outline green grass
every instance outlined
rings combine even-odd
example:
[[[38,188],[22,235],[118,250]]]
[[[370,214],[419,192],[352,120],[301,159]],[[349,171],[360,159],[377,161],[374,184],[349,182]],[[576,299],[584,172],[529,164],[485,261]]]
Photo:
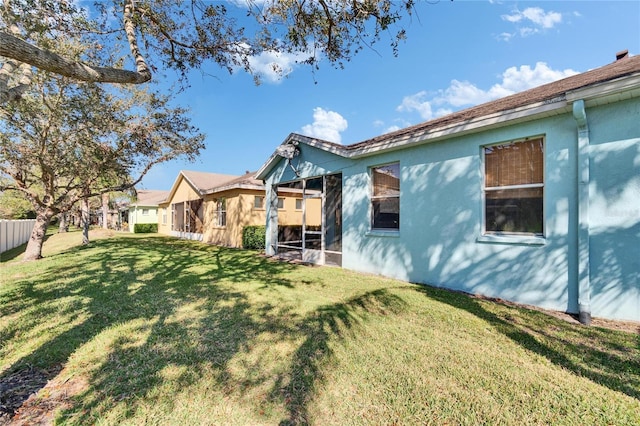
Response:
[[[216,247],[152,235],[119,235],[95,241],[85,247],[74,247],[79,236],[54,234],[45,243],[45,259],[23,264],[18,257],[0,262],[0,381],[25,370],[41,372],[50,382],[41,386],[35,402],[59,403],[55,422],[66,424],[234,424],[269,425],[306,424],[329,425],[393,424],[636,425],[640,423],[640,335],[577,325],[538,312],[467,297],[457,293],[326,267],[308,267],[271,261],[252,252]]]

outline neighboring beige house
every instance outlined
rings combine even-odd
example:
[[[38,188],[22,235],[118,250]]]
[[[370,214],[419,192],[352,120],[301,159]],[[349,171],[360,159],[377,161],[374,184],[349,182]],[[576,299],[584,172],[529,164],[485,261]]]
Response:
[[[134,232],[134,228],[135,224],[143,224],[158,223],[158,206],[169,194],[169,192],[164,190],[137,190],[137,200],[128,206],[128,228],[129,232]]]
[[[245,226],[266,225],[265,194],[263,182],[254,178],[254,174],[248,172],[242,176],[190,171],[181,171],[164,201],[159,204],[158,231],[163,234],[220,245],[234,247],[242,247],[242,233]],[[280,213],[280,220],[281,225],[302,226],[302,192],[293,189],[285,193],[281,193],[278,202]],[[319,208],[317,214],[309,214],[309,218],[317,216],[315,221],[320,222]]]

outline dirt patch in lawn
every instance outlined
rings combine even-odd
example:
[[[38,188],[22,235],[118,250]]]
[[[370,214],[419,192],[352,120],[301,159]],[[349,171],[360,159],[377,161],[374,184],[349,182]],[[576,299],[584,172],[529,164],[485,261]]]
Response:
[[[13,425],[17,426],[30,425],[49,425],[53,423],[55,410],[71,407],[71,397],[86,389],[87,385],[85,381],[81,379],[64,380],[60,378],[61,367],[56,367],[48,370],[41,370],[33,368],[27,368],[19,370],[0,379],[0,425]]]

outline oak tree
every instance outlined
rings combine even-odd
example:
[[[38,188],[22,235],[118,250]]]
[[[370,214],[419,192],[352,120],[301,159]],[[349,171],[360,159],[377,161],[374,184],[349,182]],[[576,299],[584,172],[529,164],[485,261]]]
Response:
[[[0,112],[0,175],[10,178],[10,184],[4,184],[0,189],[21,191],[31,203],[36,213],[36,222],[24,256],[25,261],[40,258],[45,234],[52,217],[69,209],[80,200],[108,192],[125,190],[134,186],[153,165],[181,157],[192,161],[203,147],[204,136],[192,125],[185,109],[171,106],[170,98],[137,87],[106,85],[73,81],[67,77],[53,76],[49,73],[36,70],[28,89],[19,101],[9,101]]]
[[[383,37],[388,38],[394,54],[406,34],[399,22],[402,17],[412,15],[415,0],[242,0],[213,2],[200,0],[115,0],[83,4],[73,0],[1,0],[0,17],[0,56],[5,58],[0,67],[0,104],[19,97],[28,87],[34,67],[81,81],[137,84],[150,81],[157,69],[177,71],[184,78],[191,69],[205,70],[210,63],[230,72],[240,68],[252,73],[251,58],[262,53],[296,53],[302,62],[315,67],[324,60],[340,68],[366,46],[371,47]],[[56,44],[55,39],[81,36],[94,53],[92,57],[79,60],[70,57]],[[119,56],[113,56],[100,48],[106,45],[122,47]],[[261,76],[254,74],[257,82]]]

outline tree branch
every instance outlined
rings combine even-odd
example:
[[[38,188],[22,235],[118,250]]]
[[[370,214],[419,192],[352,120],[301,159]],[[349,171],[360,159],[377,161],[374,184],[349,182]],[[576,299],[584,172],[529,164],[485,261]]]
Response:
[[[112,68],[92,66],[79,62],[69,60],[57,54],[47,50],[41,49],[5,32],[0,32],[0,56],[8,58],[31,65],[44,70],[82,81],[93,82],[130,84],[139,84],[149,81],[152,76],[144,61],[139,53],[135,54],[138,72]]]
[[[141,54],[138,45],[136,34],[136,28],[133,19],[133,9],[134,7],[133,0],[126,0],[124,6],[123,20],[125,32],[128,40],[131,52],[135,60],[138,75],[149,77],[145,81],[151,80],[151,72],[144,58]]]

